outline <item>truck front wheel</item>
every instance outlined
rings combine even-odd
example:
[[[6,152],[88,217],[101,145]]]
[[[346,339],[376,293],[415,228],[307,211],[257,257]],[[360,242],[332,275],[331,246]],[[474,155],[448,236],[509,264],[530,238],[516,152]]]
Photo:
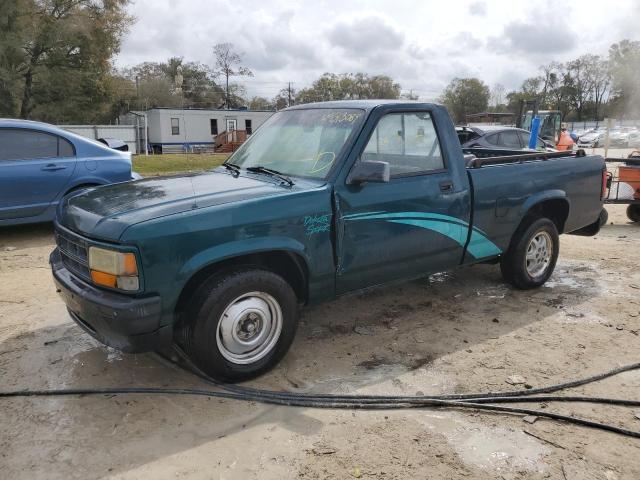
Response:
[[[552,274],[555,267],[559,252],[559,236],[555,224],[547,218],[539,218],[524,228],[520,228],[515,233],[508,251],[501,257],[501,270],[505,281],[520,289],[529,289],[538,287],[544,284]]]
[[[285,355],[293,340],[298,324],[298,302],[292,287],[279,275],[266,270],[247,268],[211,277],[196,291],[186,310],[181,342],[194,363],[209,376],[222,381],[237,382],[257,376],[269,370]]]

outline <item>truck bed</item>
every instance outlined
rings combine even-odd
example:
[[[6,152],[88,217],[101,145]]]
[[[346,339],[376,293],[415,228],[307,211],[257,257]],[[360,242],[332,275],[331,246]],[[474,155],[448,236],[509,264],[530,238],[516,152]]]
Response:
[[[488,238],[503,251],[509,248],[511,238],[524,213],[528,211],[530,206],[549,199],[555,202],[558,217],[565,219],[558,233],[568,233],[582,228],[596,220],[602,208],[601,198],[592,194],[601,190],[602,175],[604,160],[601,156],[587,155],[582,149],[575,152],[543,152],[523,153],[519,151],[476,149],[464,149],[469,180],[473,191],[472,205],[473,226],[487,233]],[[470,159],[470,153],[476,157]]]

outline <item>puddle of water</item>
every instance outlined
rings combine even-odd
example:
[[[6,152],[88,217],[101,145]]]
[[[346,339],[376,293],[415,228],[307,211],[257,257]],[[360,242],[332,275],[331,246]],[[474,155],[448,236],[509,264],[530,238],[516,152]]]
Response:
[[[585,283],[581,281],[578,278],[566,275],[564,275],[562,271],[560,274],[553,273],[555,274],[544,285],[544,287],[549,288],[565,287],[573,289],[577,289],[585,287]]]
[[[450,273],[446,272],[439,272],[428,276],[428,279],[429,283],[442,283],[446,281],[453,276]]]
[[[602,276],[598,270],[593,265],[576,262],[564,261],[559,263],[550,279],[543,285],[546,288],[565,288],[573,290],[588,291],[595,291],[601,288],[598,281]]]
[[[465,421],[453,414],[432,414],[421,420],[428,429],[444,435],[447,440],[465,464],[486,470],[490,470],[502,473],[517,473],[522,471],[544,473],[548,470],[548,466],[544,461],[544,456],[550,453],[550,449],[540,442],[520,431],[499,427],[490,427]]]
[[[485,297],[491,299],[504,299],[509,291],[509,288],[505,285],[498,285],[494,286],[491,286],[477,290],[475,295]]]

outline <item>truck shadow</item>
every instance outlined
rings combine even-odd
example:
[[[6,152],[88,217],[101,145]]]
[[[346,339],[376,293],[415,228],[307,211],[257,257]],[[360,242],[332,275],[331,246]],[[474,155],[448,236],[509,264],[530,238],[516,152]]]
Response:
[[[600,292],[597,272],[587,263],[561,262],[548,286],[535,291],[521,292],[502,284],[497,266],[481,265],[404,284],[353,295],[305,311],[295,342],[286,358],[270,373],[250,383],[253,387],[301,392],[403,394],[433,394],[508,388],[503,379],[510,375],[508,355],[526,356],[527,348],[546,348],[528,337],[522,341],[522,351],[505,353],[502,361],[486,351],[525,330],[536,331],[536,323],[552,315],[564,315],[567,321],[594,321],[581,304]],[[21,450],[20,457],[36,464],[44,476],[55,470],[57,461],[73,451],[75,457],[92,459],[73,472],[87,479],[125,472],[167,456],[206,444],[220,453],[226,439],[266,424],[274,426],[270,434],[276,443],[283,430],[304,436],[317,433],[325,424],[308,410],[189,396],[116,395],[104,396],[1,400],[7,459]],[[70,322],[12,336],[0,343],[0,368],[4,373],[3,389],[132,386],[206,387],[198,379],[152,354],[129,355],[101,346]],[[455,360],[457,368],[468,365],[469,375],[457,376],[449,365]],[[531,383],[549,383],[542,377],[530,378]]]

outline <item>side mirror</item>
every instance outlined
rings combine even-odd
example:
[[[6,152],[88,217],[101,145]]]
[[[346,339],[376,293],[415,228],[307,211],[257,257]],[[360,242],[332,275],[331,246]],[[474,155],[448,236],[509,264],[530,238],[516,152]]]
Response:
[[[378,161],[359,161],[354,167],[348,178],[347,183],[357,185],[369,182],[382,183],[389,182],[390,178],[390,167],[388,162]]]

